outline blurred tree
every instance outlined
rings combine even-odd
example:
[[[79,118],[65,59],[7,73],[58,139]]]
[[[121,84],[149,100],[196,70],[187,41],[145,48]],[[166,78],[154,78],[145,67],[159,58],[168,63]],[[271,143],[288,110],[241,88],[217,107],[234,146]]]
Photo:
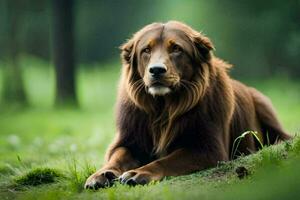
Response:
[[[7,25],[6,23],[7,31],[6,38],[7,59],[7,63],[4,69],[4,77],[3,98],[4,102],[21,104],[22,105],[27,105],[27,100],[22,77],[22,71],[18,62],[19,50],[19,43],[18,36],[20,24],[20,18],[22,14],[22,1],[12,0],[7,0],[5,5],[7,12]]]
[[[74,46],[73,25],[73,0],[53,0],[53,51],[54,61],[56,72],[56,105],[71,104],[76,105],[77,103],[76,95],[75,76]]]
[[[119,46],[132,36],[132,34],[145,25],[154,21],[154,17],[160,16],[160,10],[154,8],[154,5],[161,6],[161,1],[157,0],[148,1],[128,0],[124,1],[120,0],[114,0],[110,1],[106,0],[99,1],[89,0],[83,1],[76,1],[75,11],[76,17],[75,38],[77,47],[75,54],[78,59],[78,62],[89,63],[111,61],[111,60],[119,57]],[[157,12],[154,15],[153,9]]]
[[[65,56],[61,52],[70,54],[76,58],[76,63],[91,64],[98,62],[102,63],[116,59],[119,53],[118,47],[137,30],[149,23],[156,21],[180,20],[187,23],[196,29],[201,30],[211,38],[217,50],[215,54],[237,66],[232,69],[232,74],[240,78],[244,76],[246,78],[260,78],[272,75],[285,73],[296,77],[300,76],[299,58],[300,54],[300,29],[299,16],[300,0],[283,1],[279,0],[267,1],[239,1],[231,0],[225,1],[213,0],[209,1],[203,0],[192,0],[183,2],[179,0],[158,0],[146,1],[128,0],[124,1],[118,0],[108,1],[104,0],[100,1],[90,0],[81,1],[77,0],[70,4],[68,0],[58,3],[63,4],[74,5],[72,13],[76,19],[74,23],[74,39],[77,47],[75,52],[67,51],[59,47],[63,45],[68,46],[68,40],[73,41],[73,35],[62,42],[56,42],[56,39],[50,40],[50,33],[59,32],[58,37],[64,38],[59,29],[51,31],[54,25],[50,27],[51,19],[60,18],[58,14],[53,17],[49,12],[58,13],[59,9],[53,9],[54,0],[35,0],[17,1],[13,0],[11,4],[17,3],[22,5],[22,12],[18,12],[18,51],[22,54],[29,54],[49,60],[54,54]],[[0,1],[0,44],[0,60],[8,57],[5,53],[7,48],[1,48],[9,41],[6,37],[7,28],[1,28],[11,26],[5,16],[4,1]],[[50,52],[51,45],[58,49]],[[64,10],[62,15],[69,15]],[[63,17],[63,21],[67,21],[67,18]],[[58,20],[60,24],[66,23]],[[84,65],[87,67],[96,65]],[[68,28],[63,26],[63,30]]]

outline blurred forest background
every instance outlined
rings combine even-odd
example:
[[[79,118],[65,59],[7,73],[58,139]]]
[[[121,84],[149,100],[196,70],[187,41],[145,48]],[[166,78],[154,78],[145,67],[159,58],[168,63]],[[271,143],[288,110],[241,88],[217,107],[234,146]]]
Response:
[[[165,22],[169,20],[176,20],[184,22],[211,38],[216,48],[215,55],[235,65],[230,74],[235,78],[257,88],[271,99],[286,130],[293,135],[300,132],[300,0],[290,0],[286,1],[276,0],[268,1],[254,0],[250,1],[218,0],[76,0],[0,0],[0,195],[14,199],[17,194],[29,193],[28,199],[37,198],[36,194],[41,195],[67,193],[75,187],[75,192],[81,192],[86,175],[82,175],[82,164],[87,163],[92,166],[100,166],[106,149],[114,135],[114,106],[118,78],[121,65],[119,57],[119,46],[145,25],[154,22]],[[26,189],[19,193],[7,186],[17,178],[22,176],[27,172],[41,166],[62,170],[67,177],[71,174],[67,184],[63,181],[56,186]],[[218,189],[213,181],[202,190],[198,190],[194,185],[194,194],[211,194],[212,188]],[[184,182],[179,179],[175,184],[179,187],[176,191],[190,197]],[[164,187],[156,187],[173,194],[167,181]],[[266,183],[261,189],[262,194],[267,189],[272,192],[272,188]],[[283,176],[296,178],[293,174],[296,170],[291,170]],[[275,149],[273,158],[277,164],[279,151]],[[198,182],[197,176],[191,176],[187,179]],[[149,193],[146,186],[140,193],[144,197],[145,191]],[[227,179],[218,182],[218,184],[227,184]],[[106,191],[109,195],[113,194],[114,189]],[[289,187],[281,190],[289,193]],[[122,194],[128,194],[126,187]],[[296,188],[292,194],[299,194]],[[299,184],[293,184],[298,188]],[[176,198],[182,199],[180,195]]]
[[[22,72],[29,68],[30,62],[25,65],[26,60],[35,60],[32,62],[54,63],[58,72],[56,80],[58,93],[57,101],[62,101],[58,98],[69,98],[71,102],[75,95],[73,86],[76,80],[73,76],[76,72],[75,66],[103,68],[101,63],[118,62],[119,55],[118,47],[137,30],[149,23],[157,21],[177,20],[182,21],[201,31],[211,38],[216,48],[216,55],[228,61],[236,66],[231,73],[237,78],[263,78],[278,75],[283,75],[297,79],[300,75],[299,59],[300,55],[300,23],[299,0],[285,2],[278,0],[270,1],[220,1],[216,0],[206,1],[202,0],[196,1],[189,0],[183,3],[179,0],[168,0],[162,1],[158,0],[148,1],[129,0],[123,1],[95,1],[91,0],[83,1],[69,0],[61,1],[39,0],[0,0],[1,25],[0,34],[0,59],[3,72],[2,100],[10,102],[19,99],[24,99],[26,95],[22,88]]]

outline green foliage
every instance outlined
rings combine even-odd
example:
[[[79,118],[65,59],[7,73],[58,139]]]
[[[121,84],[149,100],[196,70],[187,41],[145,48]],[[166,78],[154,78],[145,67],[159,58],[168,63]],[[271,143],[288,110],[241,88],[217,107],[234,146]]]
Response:
[[[74,157],[68,164],[68,175],[67,177],[69,185],[71,189],[76,192],[80,192],[84,189],[83,186],[86,180],[90,175],[96,171],[96,168],[91,166],[89,163],[85,163],[85,166],[81,169],[83,170],[78,169],[78,165],[76,160]]]
[[[62,177],[62,173],[57,170],[49,168],[36,168],[24,174],[25,175],[17,176],[14,180],[16,187],[21,186],[35,186],[43,184],[46,184],[55,182],[57,178]]]
[[[78,62],[83,63],[103,62],[118,57],[119,53],[118,47],[135,32],[147,24],[154,22],[164,22],[170,20],[180,20],[203,32],[211,38],[217,50],[215,53],[238,67],[232,72],[236,75],[247,77],[266,77],[273,74],[287,73],[297,78],[300,72],[298,63],[300,43],[299,8],[299,1],[295,0],[286,1],[274,0],[270,2],[257,0],[244,2],[231,0],[223,1],[213,0],[209,1],[203,0],[189,0],[185,1],[173,0],[160,0],[144,1],[129,0],[125,1],[76,1],[74,13],[75,19],[75,57]],[[0,29],[0,59],[6,59],[9,46],[9,29],[11,25],[9,17],[12,12],[19,22],[17,28],[16,42],[19,48],[19,52],[30,54],[51,60],[51,31],[52,23],[51,8],[51,1],[44,0],[38,1],[28,0],[21,3],[12,3],[11,11],[7,6],[9,1],[0,1],[0,23],[4,28]]]

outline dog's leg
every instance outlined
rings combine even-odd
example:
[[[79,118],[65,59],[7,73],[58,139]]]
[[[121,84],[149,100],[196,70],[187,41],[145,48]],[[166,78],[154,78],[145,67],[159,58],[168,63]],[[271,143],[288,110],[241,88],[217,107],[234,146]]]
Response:
[[[146,165],[136,169],[128,171],[122,174],[120,178],[121,183],[126,184],[132,185],[141,184],[146,184],[154,180],[160,180],[167,176],[176,176],[181,175],[188,174],[195,171],[205,169],[217,165],[217,161],[223,161],[229,159],[221,153],[202,153],[185,149],[179,149],[164,157],[154,161]]]
[[[111,186],[114,180],[119,177],[122,173],[128,170],[133,169],[139,166],[138,162],[133,158],[130,152],[127,148],[123,147],[117,147],[113,152],[108,160],[108,162],[99,170],[90,176],[87,180],[84,187],[87,189],[96,189]]]

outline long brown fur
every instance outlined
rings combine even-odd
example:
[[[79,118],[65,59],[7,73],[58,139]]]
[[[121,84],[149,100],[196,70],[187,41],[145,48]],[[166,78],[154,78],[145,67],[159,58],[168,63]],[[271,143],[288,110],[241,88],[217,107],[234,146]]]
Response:
[[[165,24],[159,23],[150,24],[138,32],[126,43],[121,47],[123,64],[118,93],[116,121],[117,127],[117,136],[107,154],[107,161],[105,165],[88,179],[85,188],[97,188],[111,185],[114,179],[119,177],[122,183],[133,184],[145,184],[152,180],[160,180],[166,176],[175,176],[184,174],[214,166],[220,161],[230,160],[233,140],[246,131],[257,131],[262,141],[266,144],[267,138],[272,145],[279,140],[285,140],[291,137],[282,130],[270,101],[258,91],[230,78],[228,74],[231,65],[214,56],[212,52],[214,48],[210,40],[205,36],[182,23],[172,21]],[[138,53],[145,37],[155,31],[161,36],[164,32],[170,32],[172,38],[171,42],[177,38],[182,39],[186,45],[184,50],[186,62],[189,67],[182,71],[170,64],[165,80],[172,88],[172,92],[163,96],[155,96],[148,94],[149,80],[147,75],[146,66],[142,67],[141,60]],[[257,150],[258,146],[253,136],[247,135],[238,148],[239,154],[248,154]],[[183,78],[185,74],[188,78]]]

